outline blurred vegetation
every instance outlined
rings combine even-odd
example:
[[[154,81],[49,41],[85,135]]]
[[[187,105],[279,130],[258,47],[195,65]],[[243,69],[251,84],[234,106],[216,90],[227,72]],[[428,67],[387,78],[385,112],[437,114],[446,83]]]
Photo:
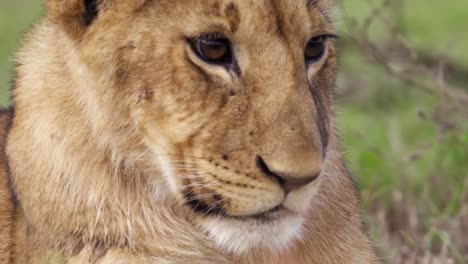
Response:
[[[22,36],[40,16],[42,12],[42,1],[24,0],[0,0],[0,105],[7,105],[9,98],[8,93],[13,73],[14,58],[13,56],[14,52],[18,46]]]
[[[465,26],[468,22],[468,1],[380,0],[342,0],[340,9],[342,37],[340,44],[342,52],[340,77],[338,82],[339,124],[342,130],[349,165],[361,188],[363,209],[368,216],[371,234],[381,249],[381,254],[390,263],[468,263],[468,112],[466,108],[468,101],[468,54],[465,50],[468,45],[468,35]]]
[[[364,214],[368,217],[369,230],[387,263],[468,263],[468,113],[467,107],[468,81],[468,1],[386,0],[355,0],[350,1],[337,1],[342,5],[335,15],[340,22],[340,72],[337,84],[338,124],[341,129],[349,166],[361,188]],[[41,1],[23,0],[0,0],[0,104],[8,104],[8,81],[12,78],[13,54],[24,32],[41,14]]]

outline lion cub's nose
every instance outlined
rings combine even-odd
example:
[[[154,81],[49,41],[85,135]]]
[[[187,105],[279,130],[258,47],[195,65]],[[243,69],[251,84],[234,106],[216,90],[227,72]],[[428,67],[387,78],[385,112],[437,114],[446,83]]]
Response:
[[[304,159],[300,160],[297,164],[288,164],[291,166],[296,166],[288,169],[284,168],[278,168],[281,166],[275,166],[275,163],[264,160],[261,156],[257,156],[256,161],[257,166],[262,172],[268,176],[277,178],[282,186],[286,193],[293,191],[314,181],[319,175],[321,171],[321,161],[313,159]]]

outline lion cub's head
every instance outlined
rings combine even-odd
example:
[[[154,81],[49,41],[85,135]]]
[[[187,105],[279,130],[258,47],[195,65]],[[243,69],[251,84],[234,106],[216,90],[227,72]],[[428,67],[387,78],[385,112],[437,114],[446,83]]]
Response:
[[[77,0],[57,1],[49,0],[47,4],[49,20],[59,24],[74,43],[82,64],[79,70],[87,74],[82,96],[84,104],[97,111],[89,116],[105,141],[108,134],[126,157],[134,157],[139,165],[143,159],[146,175],[156,181],[163,180],[166,187],[158,190],[177,202],[182,210],[194,211],[193,223],[221,248],[237,253],[257,247],[281,248],[299,236],[302,224],[308,213],[308,207],[318,188],[329,142],[331,97],[335,67],[335,51],[332,39],[334,31],[329,18],[329,1],[319,0],[142,0],[134,1],[94,0]]]

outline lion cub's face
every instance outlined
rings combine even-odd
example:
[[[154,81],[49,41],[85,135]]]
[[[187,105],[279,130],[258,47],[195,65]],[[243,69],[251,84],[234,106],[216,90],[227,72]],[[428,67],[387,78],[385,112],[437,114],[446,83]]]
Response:
[[[319,185],[329,139],[331,94],[335,67],[335,55],[333,43],[333,29],[327,14],[329,10],[328,1],[300,0],[201,0],[179,1],[147,0],[131,12],[114,3],[102,7],[103,11],[91,25],[84,46],[83,58],[114,81],[108,93],[115,95],[116,104],[127,108],[147,151],[141,155],[152,161],[155,173],[149,177],[164,178],[169,193],[182,206],[195,212],[194,223],[220,247],[232,252],[238,253],[257,247],[277,248],[287,246],[294,238],[299,237],[302,223],[308,212],[308,206]]]

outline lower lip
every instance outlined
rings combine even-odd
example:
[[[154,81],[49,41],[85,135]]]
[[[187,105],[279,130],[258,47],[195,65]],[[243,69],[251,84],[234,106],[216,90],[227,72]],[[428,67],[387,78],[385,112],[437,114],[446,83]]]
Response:
[[[260,213],[251,215],[241,216],[233,216],[225,215],[224,217],[235,219],[239,219],[244,220],[249,219],[268,220],[272,220],[276,218],[277,218],[280,213],[288,211],[289,210],[285,209],[282,205],[279,205],[267,211]]]

